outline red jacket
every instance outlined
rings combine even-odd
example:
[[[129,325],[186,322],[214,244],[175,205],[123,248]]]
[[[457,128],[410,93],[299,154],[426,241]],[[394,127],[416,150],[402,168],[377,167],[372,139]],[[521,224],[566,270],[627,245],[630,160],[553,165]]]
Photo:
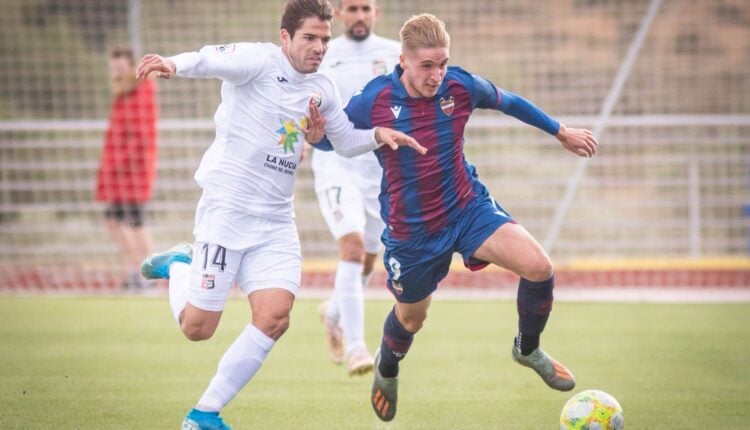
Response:
[[[156,126],[158,111],[155,96],[155,85],[150,79],[144,79],[131,93],[115,97],[113,101],[97,178],[96,199],[100,201],[126,203],[142,203],[151,199],[156,167],[157,150],[156,145]]]

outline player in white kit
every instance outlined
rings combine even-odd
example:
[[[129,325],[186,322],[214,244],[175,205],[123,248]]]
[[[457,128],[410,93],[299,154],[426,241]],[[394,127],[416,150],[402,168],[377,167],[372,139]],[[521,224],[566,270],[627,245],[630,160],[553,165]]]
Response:
[[[380,238],[384,225],[380,217],[380,205],[378,199],[381,184],[382,170],[373,152],[346,159],[332,152],[315,151],[311,162],[315,180],[315,188],[322,214],[339,247],[339,258],[332,297],[319,306],[319,314],[325,326],[328,354],[333,362],[339,364],[348,356],[348,375],[361,375],[373,370],[373,358],[367,350],[364,338],[364,311],[363,288],[367,283],[380,247]],[[339,0],[334,16],[342,23],[343,34],[332,41],[319,71],[330,76],[338,88],[344,107],[353,94],[376,76],[387,74],[398,64],[401,51],[400,43],[372,33],[378,13],[375,0]]]
[[[216,139],[204,155],[195,177],[203,192],[196,213],[194,246],[178,246],[166,252],[153,255],[144,261],[141,272],[148,278],[168,278],[170,304],[174,316],[186,337],[192,340],[206,340],[215,332],[233,281],[248,296],[253,318],[220,360],[216,374],[195,407],[184,419],[182,430],[229,429],[218,413],[254,375],[275,343],[288,328],[290,311],[300,282],[300,245],[293,217],[292,199],[296,168],[304,141],[317,142],[326,134],[337,152],[346,156],[354,156],[387,144],[393,148],[404,144],[425,152],[413,139],[391,129],[355,130],[343,112],[337,91],[330,78],[316,72],[326,52],[331,33],[332,6],[325,0],[290,0],[285,7],[280,30],[281,47],[265,43],[243,43],[204,47],[199,51],[166,58],[153,54],[145,55],[138,67],[136,76],[145,76],[152,72],[161,77],[217,78],[222,80],[222,101],[215,115]]]

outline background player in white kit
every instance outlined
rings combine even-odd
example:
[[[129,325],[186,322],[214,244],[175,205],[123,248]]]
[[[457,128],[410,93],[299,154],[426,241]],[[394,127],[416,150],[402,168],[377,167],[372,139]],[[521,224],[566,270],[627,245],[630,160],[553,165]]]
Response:
[[[380,247],[380,238],[384,225],[380,217],[380,205],[378,199],[381,183],[382,169],[372,151],[349,159],[330,152],[315,151],[312,160],[316,194],[325,221],[338,243],[340,260],[338,264],[331,298],[321,304],[318,311],[325,326],[328,352],[332,361],[339,364],[348,356],[348,374],[361,375],[373,370],[373,358],[367,350],[364,338],[364,311],[363,290],[371,273]],[[372,33],[378,13],[375,0],[339,0],[334,16],[341,22],[343,34],[332,41],[320,70],[330,76],[338,88],[344,107],[353,94],[376,76],[387,74],[398,64],[401,51],[400,43]]]
[[[248,296],[253,318],[220,360],[216,374],[196,406],[185,418],[182,429],[229,429],[218,413],[254,375],[275,343],[288,328],[290,311],[300,282],[301,260],[299,241],[293,218],[292,199],[296,169],[304,138],[315,143],[326,134],[341,155],[357,155],[387,144],[393,148],[404,143],[425,152],[412,138],[391,129],[355,130],[343,112],[336,88],[328,77],[316,72],[326,52],[331,33],[332,6],[325,0],[290,0],[285,7],[280,30],[281,47],[266,43],[245,43],[204,47],[199,51],[166,58],[154,54],[146,55],[138,66],[137,77],[156,71],[159,77],[220,78],[222,101],[215,115],[217,127],[216,139],[202,159],[195,179],[204,190],[196,212],[195,245],[179,246],[162,254],[155,254],[144,261],[142,272],[148,278],[170,278],[169,299],[174,316],[186,337],[192,340],[206,340],[215,332],[233,281]]]

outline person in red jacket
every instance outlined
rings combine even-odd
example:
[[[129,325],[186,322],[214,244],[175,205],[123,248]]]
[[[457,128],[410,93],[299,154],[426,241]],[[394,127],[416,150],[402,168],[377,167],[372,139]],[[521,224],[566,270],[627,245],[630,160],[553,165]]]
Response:
[[[144,226],[143,206],[151,199],[156,168],[157,147],[156,142],[156,125],[158,110],[155,98],[155,84],[148,78],[137,80],[135,76],[135,59],[133,51],[128,48],[117,48],[111,52],[109,60],[109,72],[113,95],[111,111],[99,168],[96,189],[96,200],[106,203],[105,223],[112,238],[118,245],[128,264],[128,271],[124,287],[141,287],[147,284],[140,274],[140,263],[151,251],[151,240],[149,232]]]

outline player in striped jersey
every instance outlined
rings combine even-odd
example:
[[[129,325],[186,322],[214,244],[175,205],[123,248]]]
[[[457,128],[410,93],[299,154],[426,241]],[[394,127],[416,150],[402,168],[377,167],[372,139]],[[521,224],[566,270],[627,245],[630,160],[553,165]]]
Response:
[[[386,319],[381,347],[375,358],[375,378],[371,394],[372,406],[380,420],[391,421],[396,413],[399,364],[426,318],[432,293],[447,274],[454,251],[461,254],[467,267],[475,271],[492,264],[509,269],[521,277],[517,299],[519,330],[512,347],[512,359],[536,371],[551,388],[567,392],[575,386],[573,374],[539,348],[539,339],[552,308],[554,279],[552,263],[538,242],[498,204],[479,180],[475,168],[466,161],[463,151],[465,126],[473,109],[495,109],[515,117],[556,137],[565,149],[583,157],[594,156],[597,142],[588,130],[567,128],[524,99],[458,67],[448,67],[450,38],[442,21],[431,15],[419,15],[408,20],[401,29],[402,53],[399,64],[392,74],[374,79],[358,94],[353,96],[345,110],[357,127],[387,126],[402,131],[420,141],[429,151],[424,157],[406,147],[395,152],[375,151],[384,172],[380,197],[381,216],[387,227],[382,238],[386,247],[384,259],[388,273],[388,287],[396,299],[396,304]]]

